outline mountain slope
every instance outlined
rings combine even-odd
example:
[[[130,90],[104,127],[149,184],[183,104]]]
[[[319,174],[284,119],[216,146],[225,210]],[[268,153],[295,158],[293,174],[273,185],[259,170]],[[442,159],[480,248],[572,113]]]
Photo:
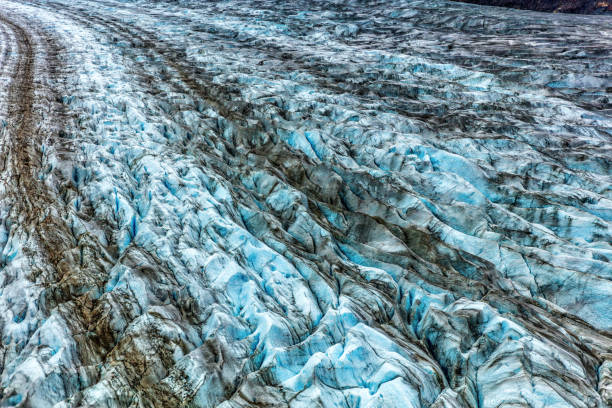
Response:
[[[612,4],[607,0],[460,0],[468,3],[492,6],[508,7],[512,8],[539,11],[546,12],[584,14],[612,14]]]

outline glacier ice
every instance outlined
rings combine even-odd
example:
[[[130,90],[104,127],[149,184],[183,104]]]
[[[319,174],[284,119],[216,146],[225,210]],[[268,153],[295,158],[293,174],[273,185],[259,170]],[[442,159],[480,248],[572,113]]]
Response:
[[[605,16],[561,16],[435,1],[304,2],[242,1],[5,0],[0,11],[1,178],[0,189],[0,399],[3,406],[28,407],[370,407],[605,407],[612,403],[612,136],[610,18]]]

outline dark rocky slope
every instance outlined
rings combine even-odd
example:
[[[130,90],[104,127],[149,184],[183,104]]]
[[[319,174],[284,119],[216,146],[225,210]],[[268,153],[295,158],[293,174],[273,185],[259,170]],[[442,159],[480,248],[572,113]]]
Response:
[[[506,7],[520,9],[547,12],[554,12],[582,14],[612,14],[612,2],[609,0],[460,0],[467,3],[483,5]]]

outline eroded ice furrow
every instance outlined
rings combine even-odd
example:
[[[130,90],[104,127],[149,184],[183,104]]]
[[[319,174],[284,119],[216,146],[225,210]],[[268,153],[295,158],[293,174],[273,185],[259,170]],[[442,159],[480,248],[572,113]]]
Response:
[[[42,44],[35,54],[42,71],[50,39],[62,43],[63,69],[38,75],[57,81],[53,90],[40,86],[36,101],[55,94],[65,113],[57,121],[35,167],[44,183],[52,224],[35,230],[4,267],[0,305],[13,320],[2,321],[2,401],[7,405],[34,406],[436,406],[493,407],[503,405],[603,407],[610,403],[612,204],[610,164],[610,30],[604,17],[554,16],[443,3],[372,2],[367,4],[200,2],[29,1],[6,3],[7,14]],[[48,272],[29,277],[24,262],[35,259]],[[14,303],[16,291],[27,288],[31,300]],[[3,182],[9,186],[17,175],[9,172]],[[21,249],[40,246],[38,256]]]

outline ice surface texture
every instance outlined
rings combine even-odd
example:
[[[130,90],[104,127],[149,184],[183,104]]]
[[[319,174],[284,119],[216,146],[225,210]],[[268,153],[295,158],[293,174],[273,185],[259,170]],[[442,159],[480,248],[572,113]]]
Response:
[[[30,1],[2,1],[0,8],[0,176],[0,398],[3,406],[36,407],[452,407],[605,407],[612,403],[612,47],[611,18],[550,15],[434,1],[330,2],[255,1],[251,2]]]

